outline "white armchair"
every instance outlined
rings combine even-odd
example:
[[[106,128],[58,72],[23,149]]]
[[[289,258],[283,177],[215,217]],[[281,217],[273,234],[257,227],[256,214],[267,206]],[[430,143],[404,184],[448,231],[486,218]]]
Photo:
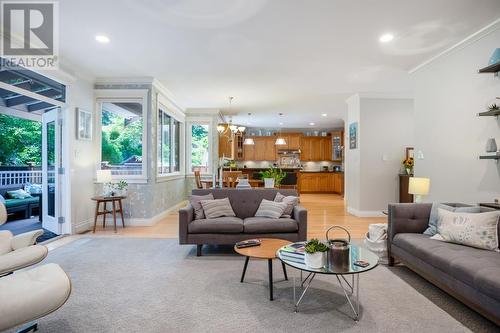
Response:
[[[35,264],[43,260],[48,255],[48,249],[42,245],[35,245],[37,237],[43,234],[43,230],[36,230],[15,236],[14,237],[10,231],[0,231],[0,276],[2,276],[12,272]]]

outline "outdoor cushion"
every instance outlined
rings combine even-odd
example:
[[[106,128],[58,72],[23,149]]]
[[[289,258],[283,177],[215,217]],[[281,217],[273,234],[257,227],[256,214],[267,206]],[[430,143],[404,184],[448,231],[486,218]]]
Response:
[[[6,201],[4,197],[0,194],[0,202],[5,203],[5,201]]]
[[[250,217],[243,220],[243,228],[245,233],[279,233],[296,232],[298,229],[298,225],[296,221],[290,218],[282,218],[276,219],[264,217]]]
[[[262,199],[261,203],[256,213],[255,212],[255,217],[266,217],[274,219],[279,219],[283,214],[283,213],[287,207],[287,204],[282,202],[278,202],[266,200],[267,199]]]
[[[462,245],[448,243],[430,239],[428,235],[408,233],[401,233],[394,237],[393,243],[397,246],[408,252],[439,270],[476,289],[495,299],[500,301],[500,258],[500,253],[492,251],[478,249]]]
[[[4,205],[5,203],[6,208],[16,207],[23,206],[28,204],[39,203],[39,198],[37,197],[28,197],[30,198],[22,199],[6,199]]]
[[[201,204],[206,218],[211,219],[219,217],[229,216],[233,217],[236,216],[231,206],[230,202],[228,198],[222,198],[224,199],[208,200],[201,200]]]
[[[7,191],[7,196],[12,199],[23,199],[31,197],[31,195],[24,190],[23,189],[20,189],[12,191]]]
[[[188,229],[189,233],[243,233],[243,220],[239,218],[235,217],[219,217],[212,219],[202,219],[194,220],[188,224]]]

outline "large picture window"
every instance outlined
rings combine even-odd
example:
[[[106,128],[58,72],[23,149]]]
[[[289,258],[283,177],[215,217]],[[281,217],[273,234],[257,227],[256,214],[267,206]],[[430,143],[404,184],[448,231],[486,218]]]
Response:
[[[110,169],[113,175],[122,176],[137,176],[143,175],[143,135],[144,131],[143,110],[143,105],[141,101],[107,101],[100,103],[101,141],[101,169]]]
[[[209,164],[210,156],[210,142],[210,124],[197,124],[193,123],[191,126],[191,145],[190,149],[191,153],[190,159],[191,163],[190,168],[190,172],[199,171],[206,174],[210,172],[210,162]]]
[[[168,114],[165,110],[159,109],[158,114],[158,175],[166,175],[179,172],[180,170],[180,122]]]

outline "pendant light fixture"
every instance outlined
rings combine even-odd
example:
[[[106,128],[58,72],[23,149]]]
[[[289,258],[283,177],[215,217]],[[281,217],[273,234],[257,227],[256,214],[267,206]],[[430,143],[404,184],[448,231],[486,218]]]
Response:
[[[275,145],[280,146],[287,145],[286,141],[285,140],[281,135],[281,127],[280,125],[279,132],[278,136],[275,142]],[[279,113],[279,116],[282,117],[283,115],[283,113]],[[282,124],[282,122],[279,123]]]

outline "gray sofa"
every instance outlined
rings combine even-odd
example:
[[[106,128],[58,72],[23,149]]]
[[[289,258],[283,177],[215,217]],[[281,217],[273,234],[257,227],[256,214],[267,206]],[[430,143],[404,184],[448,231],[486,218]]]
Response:
[[[297,191],[292,189],[240,189],[226,188],[224,189],[196,189],[192,190],[192,195],[204,195],[212,193],[215,199],[228,198],[237,217],[224,217],[213,219],[194,220],[194,210],[190,203],[179,211],[179,243],[197,245],[197,256],[201,255],[202,245],[207,244],[219,245],[224,244],[232,244],[246,239],[257,238],[275,238],[289,240],[293,242],[306,240],[307,234],[307,210],[299,205],[295,206],[291,218],[272,219],[254,216],[260,204],[262,199],[273,200],[277,192],[287,196],[292,195],[297,196]]]
[[[500,326],[500,253],[492,251],[478,249],[466,246],[433,240],[423,233],[427,227],[432,204],[422,203],[418,204],[389,204],[388,243],[389,264],[393,265],[395,259],[400,261],[408,267],[435,285],[494,322]],[[491,211],[487,208],[480,208],[484,211]]]

